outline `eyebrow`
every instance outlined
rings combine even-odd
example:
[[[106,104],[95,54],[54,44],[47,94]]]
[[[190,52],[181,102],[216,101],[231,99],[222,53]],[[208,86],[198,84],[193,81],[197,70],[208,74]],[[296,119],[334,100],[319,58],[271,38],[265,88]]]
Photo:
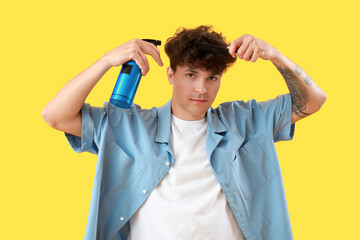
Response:
[[[185,71],[196,73],[199,73],[194,69],[190,68],[186,68],[188,69],[185,69]]]
[[[186,70],[185,68],[185,72],[195,73],[198,74],[198,73],[199,72],[194,69],[190,67],[189,66]],[[213,76],[221,76],[221,74],[215,74],[213,73],[209,75],[210,77]]]

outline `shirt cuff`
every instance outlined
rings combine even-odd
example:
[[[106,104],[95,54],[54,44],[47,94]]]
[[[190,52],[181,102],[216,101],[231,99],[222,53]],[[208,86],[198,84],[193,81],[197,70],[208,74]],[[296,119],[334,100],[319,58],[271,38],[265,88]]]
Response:
[[[294,135],[295,128],[295,124],[291,124],[292,116],[292,104],[291,95],[289,94],[284,94],[283,107],[283,109],[279,124],[279,131],[275,139],[275,142],[280,141],[292,140]]]
[[[74,151],[78,153],[83,152],[88,152],[92,153],[97,154],[97,150],[94,146],[93,142],[94,125],[90,115],[90,106],[88,103],[84,103],[84,104],[81,110],[82,118],[82,136],[80,137],[67,133],[65,133],[65,135],[70,145]]]

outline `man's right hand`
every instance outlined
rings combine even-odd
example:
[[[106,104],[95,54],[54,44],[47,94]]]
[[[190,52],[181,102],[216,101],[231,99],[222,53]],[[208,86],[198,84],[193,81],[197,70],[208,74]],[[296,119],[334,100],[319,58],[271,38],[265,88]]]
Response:
[[[160,56],[160,52],[158,48],[154,44],[138,39],[134,39],[123,44],[112,50],[104,55],[104,58],[109,62],[110,66],[119,66],[133,59],[140,68],[143,76],[145,76],[149,70],[149,63],[147,58],[145,54],[151,55],[160,66],[164,66]]]
[[[72,134],[80,137],[82,132],[82,122],[81,109],[89,93],[105,73],[113,66],[119,66],[133,59],[138,65],[142,71],[143,76],[147,74],[149,70],[149,64],[145,54],[151,55],[160,66],[164,66],[160,57],[160,51],[156,48],[154,44],[138,39],[134,39],[119,46],[106,54],[96,62],[69,81],[65,85],[53,99],[46,105],[41,114],[45,121],[52,127],[58,130]],[[109,94],[111,91],[109,88]]]

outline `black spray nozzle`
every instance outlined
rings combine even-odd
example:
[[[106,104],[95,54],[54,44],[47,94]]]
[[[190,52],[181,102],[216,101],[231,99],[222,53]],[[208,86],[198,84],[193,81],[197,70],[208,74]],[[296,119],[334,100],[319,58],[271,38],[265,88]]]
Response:
[[[141,39],[144,41],[152,43],[156,46],[160,46],[161,45],[161,41],[160,40],[150,39]]]

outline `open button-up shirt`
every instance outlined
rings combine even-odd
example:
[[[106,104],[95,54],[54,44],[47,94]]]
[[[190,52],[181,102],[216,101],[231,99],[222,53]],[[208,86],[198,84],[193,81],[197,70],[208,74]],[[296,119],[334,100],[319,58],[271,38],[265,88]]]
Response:
[[[291,98],[288,93],[266,102],[248,101],[236,101],[220,104],[218,108],[210,108],[206,114],[207,125],[206,146],[207,155],[216,178],[220,185],[233,212],[238,224],[247,240],[286,240],[293,239],[279,162],[274,144],[277,141],[292,139],[295,125],[291,125]],[[97,163],[85,236],[85,240],[106,239],[126,239],[130,228],[129,220],[172,167],[174,161],[170,138],[171,134],[171,99],[166,105],[148,110],[133,104],[131,108],[126,110],[118,108],[107,101],[102,108],[91,106],[85,103],[82,108],[82,138],[65,133],[72,148],[77,152],[90,152],[98,155]]]

